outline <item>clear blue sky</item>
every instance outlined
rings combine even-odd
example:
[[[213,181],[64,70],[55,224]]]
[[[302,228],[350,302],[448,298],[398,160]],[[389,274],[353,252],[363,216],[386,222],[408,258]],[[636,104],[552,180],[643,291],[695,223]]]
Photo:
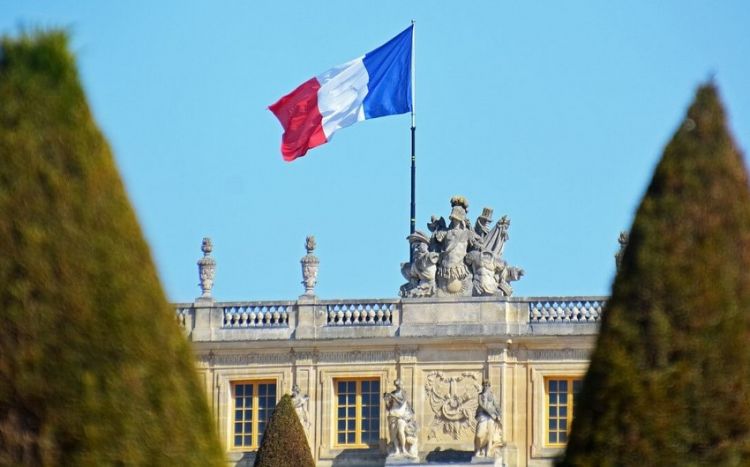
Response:
[[[198,295],[196,263],[202,236],[213,237],[218,268],[214,295],[221,300],[293,299],[302,293],[299,261],[307,234],[316,234],[321,267],[317,292],[323,298],[395,297],[402,281],[398,266],[408,256],[409,186],[409,116],[405,115],[367,121],[338,132],[332,141],[293,163],[283,163],[279,151],[281,128],[266,106],[312,76],[375,48],[417,20],[417,227],[423,229],[431,214],[447,216],[452,194],[467,196],[472,220],[487,206],[494,207],[496,219],[505,213],[513,219],[505,258],[526,270],[526,277],[516,284],[516,295],[609,294],[619,230],[627,229],[659,155],[681,119],[697,85],[714,72],[730,116],[732,129],[741,147],[750,146],[750,3],[743,1],[536,2],[466,1],[295,2],[203,1],[52,1],[1,2],[0,31],[13,35],[23,26],[69,28],[85,88],[97,119],[110,142],[171,301],[189,301]]]

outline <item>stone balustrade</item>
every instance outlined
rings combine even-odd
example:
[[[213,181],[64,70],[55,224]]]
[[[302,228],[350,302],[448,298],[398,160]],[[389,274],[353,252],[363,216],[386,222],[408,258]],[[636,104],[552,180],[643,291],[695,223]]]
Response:
[[[294,302],[259,302],[255,303],[250,303],[226,305],[222,306],[223,312],[223,328],[270,328],[287,327],[289,324],[289,310],[294,306]]]
[[[534,334],[563,335],[574,333],[596,333],[607,297],[456,297],[346,300],[320,300],[315,297],[302,296],[298,301],[222,302],[200,298],[193,303],[174,304],[176,318],[188,337],[194,341],[219,340],[290,340],[437,336],[521,336]]]
[[[549,324],[570,323],[598,323],[601,318],[603,309],[606,301],[604,297],[551,297],[543,299],[528,301],[529,317],[529,323],[534,324],[545,323]]]
[[[193,325],[193,309],[192,304],[188,303],[182,303],[180,304],[174,304],[176,315],[177,322],[184,331],[188,332],[192,329]]]
[[[394,309],[399,306],[399,300],[385,301],[372,301],[363,300],[346,303],[330,303],[326,305],[327,326],[367,326],[372,325],[389,326],[393,324]]]

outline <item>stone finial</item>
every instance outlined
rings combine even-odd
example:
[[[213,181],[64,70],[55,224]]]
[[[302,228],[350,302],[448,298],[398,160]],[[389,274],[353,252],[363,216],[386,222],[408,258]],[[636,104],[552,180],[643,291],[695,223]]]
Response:
[[[201,248],[204,256],[197,261],[199,273],[199,283],[202,293],[201,298],[211,298],[211,292],[214,282],[216,267],[216,260],[210,256],[213,249],[212,242],[209,237],[203,237]]]
[[[319,260],[313,253],[316,246],[315,236],[306,236],[306,241],[305,246],[307,253],[301,260],[302,273],[303,277],[302,283],[305,288],[304,296],[315,296],[314,288],[317,282],[317,278],[319,265]]]
[[[615,255],[616,267],[619,271],[620,268],[625,249],[627,246],[629,239],[629,233],[625,231],[621,231],[618,240],[620,247],[618,251]]]

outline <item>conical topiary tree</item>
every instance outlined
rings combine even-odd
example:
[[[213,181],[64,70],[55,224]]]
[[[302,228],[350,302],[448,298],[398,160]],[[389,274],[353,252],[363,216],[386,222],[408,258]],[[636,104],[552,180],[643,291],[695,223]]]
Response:
[[[0,465],[89,466],[127,465],[220,466],[223,456],[197,376],[188,342],[183,338],[162,290],[147,247],[116,170],[108,145],[92,119],[64,33],[50,32],[0,40]]]
[[[597,344],[580,395],[565,456],[559,465],[574,466],[750,465],[750,195],[745,165],[727,130],[725,116],[713,83],[700,87],[684,121],[666,148],[636,215],[627,247],[603,317]]]
[[[275,408],[267,425],[254,463],[254,467],[311,467],[315,465],[303,427],[293,406],[291,396],[287,394],[283,396]]]

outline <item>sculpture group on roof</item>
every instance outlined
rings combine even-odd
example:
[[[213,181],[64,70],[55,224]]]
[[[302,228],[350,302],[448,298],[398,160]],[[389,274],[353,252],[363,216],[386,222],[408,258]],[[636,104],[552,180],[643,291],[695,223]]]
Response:
[[[417,231],[408,236],[412,253],[410,263],[402,263],[402,273],[408,282],[401,286],[400,293],[402,297],[458,296],[511,296],[513,291],[510,282],[519,280],[524,274],[524,270],[510,265],[502,258],[505,244],[508,240],[509,218],[505,215],[491,228],[493,212],[492,208],[484,208],[473,227],[468,216],[468,201],[463,196],[453,196],[451,200],[451,211],[448,224],[443,217],[433,216],[427,226],[432,235]]]

